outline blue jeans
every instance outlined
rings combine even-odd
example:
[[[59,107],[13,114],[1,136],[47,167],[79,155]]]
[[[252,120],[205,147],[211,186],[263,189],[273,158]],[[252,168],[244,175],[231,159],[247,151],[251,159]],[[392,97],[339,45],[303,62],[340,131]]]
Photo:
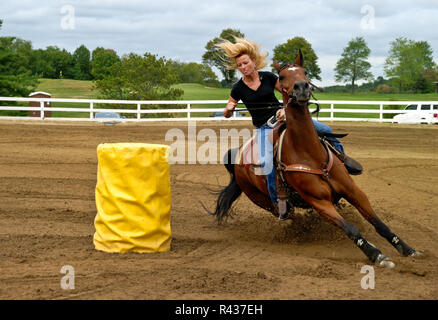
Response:
[[[317,132],[326,133],[332,133],[332,132],[331,128],[327,125],[317,121],[317,120],[312,119],[313,121],[314,126],[317,131]],[[333,146],[341,152],[344,153],[344,149],[342,145],[338,139],[336,138],[332,138],[331,137]]]
[[[275,183],[275,174],[273,158],[272,130],[272,128],[266,125],[256,129],[258,155],[261,163],[262,170],[256,170],[256,175],[266,175],[267,185],[271,200],[275,204],[277,204],[277,191]]]
[[[261,164],[262,170],[256,170],[256,175],[266,175],[267,185],[271,200],[276,206],[277,202],[277,191],[275,183],[275,174],[273,156],[272,131],[272,128],[266,125],[256,129],[257,142],[258,148],[258,154]],[[313,120],[314,125],[317,132],[326,133],[333,133],[329,126],[315,120]],[[339,151],[344,152],[344,148],[338,139],[334,138],[335,142],[332,143]]]

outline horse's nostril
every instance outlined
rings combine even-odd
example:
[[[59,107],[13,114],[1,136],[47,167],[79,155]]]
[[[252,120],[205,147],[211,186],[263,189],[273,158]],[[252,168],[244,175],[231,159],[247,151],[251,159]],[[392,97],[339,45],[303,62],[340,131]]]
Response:
[[[309,88],[309,84],[307,82],[303,81],[298,81],[294,84],[294,88],[292,88],[296,91],[308,90]]]

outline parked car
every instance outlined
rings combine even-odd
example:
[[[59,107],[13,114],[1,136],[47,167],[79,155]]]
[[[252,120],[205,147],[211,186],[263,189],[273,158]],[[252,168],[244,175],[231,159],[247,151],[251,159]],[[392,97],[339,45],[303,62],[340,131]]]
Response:
[[[224,117],[223,112],[215,112],[211,114],[210,113],[210,117]],[[245,116],[244,113],[239,111],[235,111],[233,114],[233,117],[235,114],[235,117],[243,117]]]
[[[411,104],[406,106],[404,110],[408,112],[401,114],[399,114],[393,117],[392,123],[410,123],[414,124],[423,123],[428,124],[432,123],[434,124],[438,124],[438,104],[426,103],[419,103],[415,104]]]
[[[114,124],[122,122],[125,122],[125,117],[115,112],[97,112],[94,117],[97,121],[102,122],[105,124]]]

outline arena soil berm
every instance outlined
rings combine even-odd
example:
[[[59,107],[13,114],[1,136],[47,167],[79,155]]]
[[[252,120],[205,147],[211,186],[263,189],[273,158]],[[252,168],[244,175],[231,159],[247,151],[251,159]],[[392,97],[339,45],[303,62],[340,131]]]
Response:
[[[171,165],[172,208],[171,213],[172,243],[170,252],[151,254],[110,254],[95,250],[93,243],[95,208],[94,196],[97,168],[96,145],[107,142],[130,142],[165,143],[166,130],[177,127],[187,133],[186,122],[160,123],[130,123],[108,126],[98,123],[19,121],[1,120],[0,125],[0,237],[2,245],[0,251],[0,299],[438,299],[438,189],[438,126],[335,122],[330,124],[335,132],[349,132],[343,142],[348,153],[365,165],[364,174],[353,178],[368,196],[376,212],[391,228],[416,249],[424,253],[421,257],[401,257],[346,201],[341,201],[340,210],[343,216],[358,227],[361,233],[394,260],[395,269],[375,268],[375,289],[361,289],[361,268],[370,262],[339,229],[326,222],[314,212],[302,210],[295,219],[281,222],[242,196],[235,205],[236,216],[218,227],[215,218],[207,214],[200,204],[213,208],[217,197],[207,189],[218,189],[228,183],[229,177],[223,165]],[[252,128],[250,122],[199,122],[196,129],[211,128],[218,133],[221,128]],[[60,285],[63,265],[72,265],[75,271],[75,290],[63,290]]]

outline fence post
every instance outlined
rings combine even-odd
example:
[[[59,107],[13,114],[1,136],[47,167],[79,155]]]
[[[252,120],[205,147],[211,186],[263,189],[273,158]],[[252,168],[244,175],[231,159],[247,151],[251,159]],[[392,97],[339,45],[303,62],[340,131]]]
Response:
[[[40,101],[40,109],[41,109],[40,113],[40,117],[43,121],[44,119],[44,101]]]
[[[90,119],[93,119],[93,115],[94,111],[93,113],[94,106],[94,103],[92,102],[90,102]]]
[[[187,104],[187,118],[190,119],[191,117],[190,108],[191,110],[191,105],[189,104]]]
[[[141,105],[139,102],[137,105],[137,120],[140,120],[141,116],[141,112],[140,114],[141,109]]]
[[[380,107],[380,118],[379,116],[380,122],[384,122],[382,121],[383,119],[383,111],[382,113],[383,109],[383,105],[381,102]]]
[[[330,118],[332,122],[334,118],[334,105],[335,104],[331,103],[330,112]]]

